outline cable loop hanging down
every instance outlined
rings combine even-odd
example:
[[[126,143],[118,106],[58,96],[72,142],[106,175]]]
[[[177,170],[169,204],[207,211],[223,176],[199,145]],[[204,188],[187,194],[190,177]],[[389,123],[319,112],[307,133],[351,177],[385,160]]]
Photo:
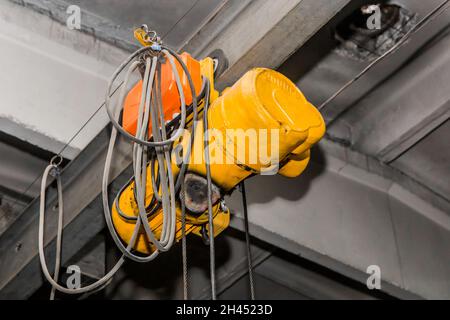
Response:
[[[63,157],[60,155],[56,155],[51,158],[50,163],[53,167],[57,168],[58,167],[62,164],[63,160]]]
[[[44,238],[45,212],[46,206],[45,204],[47,180],[51,170],[55,169],[54,164],[49,164],[46,168],[44,172],[41,184],[40,205],[39,226],[38,237],[39,257],[42,270],[46,279],[52,286],[52,290],[50,298],[53,300],[55,295],[55,290],[69,294],[79,294],[92,291],[108,282],[125,261],[122,257],[114,268],[102,278],[96,282],[83,288],[73,289],[65,288],[57,283],[61,260],[61,250],[63,221],[63,192],[60,174],[56,175],[58,198],[58,206],[59,210],[56,246],[55,271],[53,279],[51,276],[46,263],[44,249]]]
[[[113,126],[106,158],[102,183],[102,194],[105,220],[112,237],[122,255],[114,267],[101,279],[85,287],[72,289],[64,287],[57,283],[61,259],[61,246],[63,223],[63,190],[59,170],[64,158],[58,155],[52,158],[44,172],[41,187],[39,229],[39,256],[44,275],[52,286],[51,299],[54,299],[55,290],[68,294],[79,294],[101,289],[106,286],[127,258],[139,262],[149,262],[156,258],[160,252],[169,250],[174,242],[176,234],[176,192],[180,187],[183,180],[192,146],[193,136],[189,142],[180,172],[176,180],[172,171],[169,147],[181,136],[186,125],[187,112],[185,95],[176,65],[175,60],[180,64],[188,80],[192,97],[193,118],[197,119],[197,96],[192,78],[186,65],[176,52],[167,47],[158,44],[150,47],[141,48],[127,58],[115,72],[109,84],[105,101],[106,110]],[[108,193],[109,177],[113,153],[118,133],[122,134],[133,142],[133,164],[136,198],[139,213],[137,217],[133,233],[129,244],[125,247],[118,235],[112,222]],[[57,236],[57,248],[55,266],[55,273],[52,279],[46,263],[44,249],[45,201],[48,176],[52,170],[56,170],[59,212]],[[172,69],[180,98],[181,116],[178,127],[169,138],[166,131],[164,115],[160,98],[159,90],[161,56],[167,59]],[[159,171],[158,178],[162,192],[160,197],[163,215],[162,232],[158,240],[149,226],[145,204],[148,156],[148,149],[154,151],[159,168],[167,168]],[[126,89],[132,74],[142,63],[141,57],[145,62],[145,69],[143,77],[143,89],[139,109],[136,135],[134,136],[125,131],[118,122],[126,96]],[[148,256],[138,256],[132,252],[137,240],[142,226],[150,243],[156,249]],[[128,65],[130,65],[120,92],[118,106],[111,110],[110,105],[110,99],[113,83]],[[152,142],[148,135],[149,121],[152,127]],[[196,123],[195,120],[191,131],[195,133]]]

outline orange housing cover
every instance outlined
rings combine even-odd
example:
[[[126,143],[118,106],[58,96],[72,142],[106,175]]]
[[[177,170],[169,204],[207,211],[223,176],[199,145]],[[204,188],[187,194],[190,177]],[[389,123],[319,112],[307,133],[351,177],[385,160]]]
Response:
[[[170,62],[166,60],[161,66],[161,94],[165,120],[169,121],[173,119],[175,115],[180,113],[180,97]],[[125,130],[135,136],[137,127],[137,120],[142,91],[142,79],[131,89],[126,98],[124,103],[123,120],[122,124]],[[187,52],[179,55],[187,67],[194,83],[195,90],[197,95],[200,93],[202,83],[200,62],[191,57]],[[187,106],[192,103],[192,95],[187,77],[178,61],[175,58],[175,61],[185,96]],[[152,128],[149,124],[149,136],[151,136]]]

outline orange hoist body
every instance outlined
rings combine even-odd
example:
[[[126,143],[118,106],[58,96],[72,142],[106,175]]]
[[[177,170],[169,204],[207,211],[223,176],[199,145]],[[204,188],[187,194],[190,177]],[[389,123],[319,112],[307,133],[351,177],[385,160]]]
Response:
[[[166,60],[161,66],[161,82],[162,102],[164,113],[164,117],[166,121],[172,120],[180,111],[180,97],[175,79],[170,62]],[[123,128],[132,135],[136,135],[138,113],[139,107],[141,101],[143,81],[141,79],[130,91],[126,98],[124,103],[123,120]],[[183,53],[180,56],[188,69],[194,84],[196,95],[200,93],[202,83],[202,79],[200,62],[195,59],[188,53]],[[180,64],[175,60],[178,72],[185,96],[185,102],[188,107],[192,102],[192,95],[187,76]],[[149,136],[151,136],[152,128],[149,124]]]

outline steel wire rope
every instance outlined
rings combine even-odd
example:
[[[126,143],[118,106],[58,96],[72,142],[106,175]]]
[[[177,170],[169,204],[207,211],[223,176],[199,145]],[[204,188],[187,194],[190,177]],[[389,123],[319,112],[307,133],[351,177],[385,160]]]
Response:
[[[73,294],[85,293],[101,287],[108,283],[117,270],[121,267],[126,257],[139,262],[147,262],[152,260],[159,254],[157,249],[150,255],[146,257],[140,257],[130,253],[135,244],[139,232],[141,221],[147,218],[140,215],[136,222],[135,228],[129,243],[127,247],[125,248],[118,237],[112,224],[107,195],[107,191],[112,154],[117,136],[117,129],[114,125],[109,145],[105,164],[104,175],[102,183],[102,194],[103,198],[105,219],[113,237],[123,254],[114,267],[103,277],[94,283],[82,288],[69,289],[61,286],[51,277],[46,264],[44,250],[45,199],[47,179],[50,171],[56,167],[53,162],[48,166],[44,172],[41,187],[41,194],[39,226],[39,256],[44,275],[52,286],[52,297],[54,297],[54,289],[64,293]],[[176,80],[182,107],[182,111],[185,110],[184,98],[182,88],[177,70],[173,60],[169,54],[175,54],[175,57],[179,62],[187,75],[193,98],[193,104],[194,114],[196,114],[196,103],[195,87],[187,69],[182,60],[172,50],[162,50],[169,58]],[[59,171],[56,176],[58,193],[58,202],[60,209],[58,222],[57,253],[56,266],[59,266],[60,260],[60,256],[62,229],[63,208],[62,187]],[[173,232],[176,221],[176,212],[175,215],[169,215],[167,221],[170,225],[167,240],[161,241],[169,247],[172,245],[174,238]],[[153,79],[157,58],[154,56],[152,65],[147,59],[146,75]],[[119,67],[120,71],[138,55],[148,50],[148,48],[142,48],[133,54]],[[153,85],[145,92],[147,99],[147,108],[145,108],[144,115],[148,114],[150,107],[150,98]],[[139,121],[141,129],[137,133],[143,138],[143,133],[147,126],[141,122],[143,121],[141,115]],[[136,62],[130,68],[127,74],[125,82],[128,82],[129,77],[138,65]],[[109,94],[111,90],[111,86],[109,86],[107,96],[105,103],[109,116],[113,115],[108,108],[109,102]],[[184,126],[186,114],[182,112],[181,118],[181,122],[178,132]],[[121,97],[119,101],[123,104],[124,96],[123,92],[127,85],[123,85]],[[139,163],[141,159],[140,150],[136,148],[136,155]],[[120,113],[120,107],[113,120],[117,123]],[[168,182],[172,186],[171,190],[175,191],[173,177]],[[142,172],[146,172],[146,161],[143,161]],[[116,72],[113,78],[113,82],[119,73]],[[174,201],[171,201],[171,208],[172,210]],[[57,279],[57,271],[53,277]],[[148,78],[144,75],[144,82]],[[164,129],[162,138],[165,138]],[[171,158],[166,155],[166,160]],[[171,199],[175,199],[174,193]],[[151,65],[153,70],[149,71]],[[143,144],[146,145],[142,151],[149,145]],[[158,146],[157,142],[154,146]]]

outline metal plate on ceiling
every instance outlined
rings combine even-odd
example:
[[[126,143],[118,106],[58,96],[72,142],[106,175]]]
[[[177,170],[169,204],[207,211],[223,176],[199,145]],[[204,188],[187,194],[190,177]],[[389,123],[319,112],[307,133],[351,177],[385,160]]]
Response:
[[[118,0],[72,0],[71,3],[79,6],[83,12],[88,12],[110,21],[120,29],[130,31],[130,42],[133,36],[131,30],[145,23],[152,29],[156,30],[166,44],[178,49],[198,31],[204,23],[208,21],[227,0],[132,0],[128,1]]]

